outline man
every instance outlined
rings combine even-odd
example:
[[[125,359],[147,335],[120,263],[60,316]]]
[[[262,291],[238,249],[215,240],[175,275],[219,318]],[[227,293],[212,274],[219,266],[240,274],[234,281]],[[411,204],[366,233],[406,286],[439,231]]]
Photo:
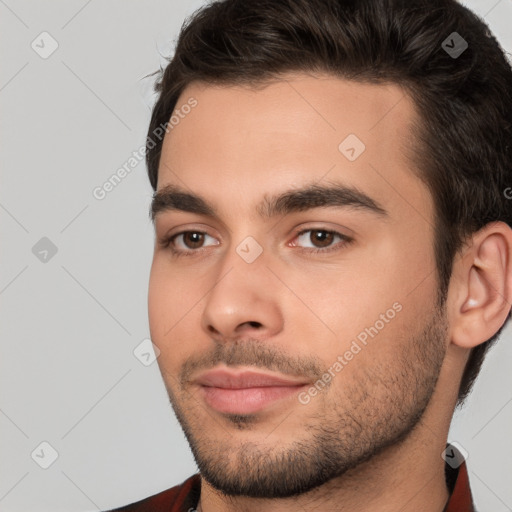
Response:
[[[174,55],[157,86],[159,94],[149,129],[147,159],[150,180],[155,192],[152,208],[156,239],[149,291],[149,316],[152,340],[160,351],[159,366],[175,412],[186,435],[200,472],[182,484],[118,511],[295,511],[464,512],[474,510],[463,453],[446,444],[452,414],[469,392],[486,352],[509,320],[512,296],[512,211],[506,190],[512,182],[512,71],[494,37],[473,13],[452,0],[423,1],[273,0],[257,2],[226,0],[203,7],[183,27]],[[151,135],[166,127],[164,142],[155,143]]]

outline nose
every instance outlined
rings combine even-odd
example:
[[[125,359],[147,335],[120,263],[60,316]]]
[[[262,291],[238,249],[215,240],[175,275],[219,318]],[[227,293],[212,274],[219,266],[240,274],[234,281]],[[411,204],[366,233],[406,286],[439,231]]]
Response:
[[[244,337],[263,340],[279,334],[283,327],[283,318],[276,279],[261,260],[250,264],[242,261],[236,253],[223,268],[222,273],[208,295],[202,314],[202,327],[207,333],[209,337],[219,341],[230,341]]]

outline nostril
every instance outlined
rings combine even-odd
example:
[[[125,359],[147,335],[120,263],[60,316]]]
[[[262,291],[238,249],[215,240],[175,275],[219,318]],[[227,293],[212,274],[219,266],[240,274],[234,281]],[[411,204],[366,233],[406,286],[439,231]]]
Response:
[[[217,332],[217,328],[216,330],[212,325],[208,325],[208,327],[207,327],[210,332],[216,334],[220,334],[218,330]]]
[[[249,321],[251,322],[246,322],[252,327],[260,327],[261,325],[261,323],[254,321]]]

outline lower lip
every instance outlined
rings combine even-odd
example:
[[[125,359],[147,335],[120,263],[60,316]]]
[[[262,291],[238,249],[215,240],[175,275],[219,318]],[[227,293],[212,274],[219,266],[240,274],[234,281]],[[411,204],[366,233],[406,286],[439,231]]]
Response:
[[[288,386],[258,387],[239,389],[231,389],[201,386],[206,403],[219,412],[235,414],[248,414],[257,412],[274,402],[298,393],[304,386]]]

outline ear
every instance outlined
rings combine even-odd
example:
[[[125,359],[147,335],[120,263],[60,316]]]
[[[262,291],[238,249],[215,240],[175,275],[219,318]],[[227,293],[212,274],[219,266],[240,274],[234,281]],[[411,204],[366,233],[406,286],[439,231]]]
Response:
[[[448,293],[447,306],[450,319],[451,341],[454,345],[470,349],[490,339],[504,324],[511,310],[512,294],[512,230],[505,222],[493,222],[474,233],[469,242],[455,259]]]

